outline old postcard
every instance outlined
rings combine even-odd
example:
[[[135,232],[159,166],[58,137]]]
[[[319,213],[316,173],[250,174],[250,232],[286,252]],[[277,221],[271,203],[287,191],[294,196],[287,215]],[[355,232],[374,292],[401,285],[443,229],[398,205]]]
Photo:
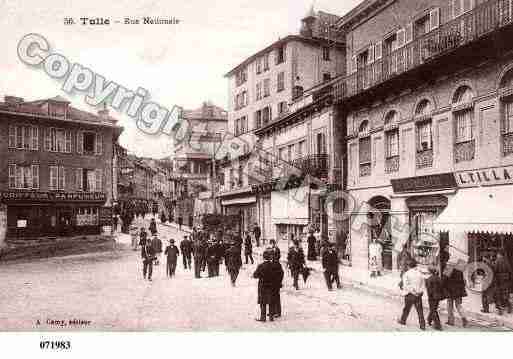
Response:
[[[415,0],[185,1],[145,1],[19,2],[0,0],[0,36],[3,46],[0,71],[0,331],[56,334],[92,332],[414,332],[422,338],[423,332],[505,332],[513,328],[513,0]],[[41,351],[68,351],[74,343],[50,336],[39,343]]]

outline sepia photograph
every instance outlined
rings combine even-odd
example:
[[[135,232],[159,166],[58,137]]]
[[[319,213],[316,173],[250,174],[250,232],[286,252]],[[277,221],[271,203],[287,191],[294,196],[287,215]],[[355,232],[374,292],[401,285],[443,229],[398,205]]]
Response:
[[[3,45],[0,69],[0,333],[36,333],[38,351],[68,351],[74,341],[57,339],[66,333],[225,333],[316,333],[395,333],[405,338],[444,334],[513,332],[513,0],[310,0],[138,1],[0,1],[0,35]]]

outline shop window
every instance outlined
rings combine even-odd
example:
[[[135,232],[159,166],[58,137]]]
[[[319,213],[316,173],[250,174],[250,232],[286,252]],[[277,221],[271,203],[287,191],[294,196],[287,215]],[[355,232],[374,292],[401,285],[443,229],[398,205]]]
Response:
[[[99,223],[99,219],[98,215],[99,213],[98,208],[94,207],[81,207],[77,209],[76,220],[76,225],[80,227],[87,226],[97,226]]]

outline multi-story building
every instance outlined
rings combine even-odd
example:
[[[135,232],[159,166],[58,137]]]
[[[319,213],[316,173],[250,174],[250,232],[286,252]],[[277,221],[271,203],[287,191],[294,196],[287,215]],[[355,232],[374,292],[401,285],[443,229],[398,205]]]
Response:
[[[265,198],[262,205],[257,205],[257,199],[250,187],[259,183],[250,175],[252,164],[258,160],[255,150],[257,141],[256,131],[289,115],[289,103],[303,95],[304,90],[331,79],[344,72],[345,66],[343,43],[339,42],[331,26],[340,18],[320,11],[315,13],[312,9],[302,21],[302,27],[299,34],[286,36],[249,57],[226,74],[229,86],[228,129],[241,143],[242,150],[238,154],[232,153],[228,161],[224,161],[224,186],[220,194],[222,206],[226,214],[241,215],[242,229],[251,229],[256,222],[264,231],[263,238],[274,238],[276,234],[270,221],[271,202],[270,198]],[[274,154],[274,150],[278,151],[275,144],[268,144],[269,148],[261,148]]]
[[[102,222],[109,223],[111,216],[110,208],[113,203],[113,188],[117,186],[113,179],[113,171],[114,147],[122,130],[108,114],[108,110],[103,110],[97,115],[82,111],[71,106],[69,101],[59,97],[35,101],[25,101],[19,97],[6,96],[4,102],[0,103],[0,166],[3,170],[0,179],[0,222],[2,226],[0,244],[6,239],[21,239],[50,236],[69,236],[79,234],[100,234]]]
[[[512,2],[508,0],[431,0],[369,0],[363,2],[339,21],[337,25],[346,35],[348,76],[335,80],[334,89],[335,100],[347,124],[348,199],[345,207],[352,224],[349,234],[349,250],[353,266],[367,268],[369,261],[369,243],[375,240],[381,244],[384,269],[397,269],[397,251],[404,249],[425,263],[434,262],[441,246],[449,245],[451,257],[469,261],[476,260],[500,248],[506,249],[512,259],[513,220],[511,209],[513,194],[513,85]]]
[[[217,178],[219,172],[214,160],[218,147],[224,136],[227,125],[227,114],[225,110],[208,102],[204,102],[201,107],[194,110],[183,110],[182,118],[187,121],[190,129],[189,135],[185,136],[180,142],[175,140],[173,157],[173,171],[171,176],[174,183],[174,198],[178,209],[175,217],[189,218],[194,210],[194,198],[198,198],[201,192],[205,200],[213,197],[212,188],[216,193],[220,182]],[[216,180],[212,181],[213,176]]]

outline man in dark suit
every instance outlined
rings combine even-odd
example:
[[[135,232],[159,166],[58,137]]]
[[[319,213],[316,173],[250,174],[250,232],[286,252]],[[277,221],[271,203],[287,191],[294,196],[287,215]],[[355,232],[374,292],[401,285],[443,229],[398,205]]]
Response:
[[[274,312],[275,307],[272,305],[274,296],[278,290],[278,293],[281,287],[284,274],[280,264],[272,260],[273,258],[272,254],[268,249],[263,253],[264,263],[259,264],[253,275],[254,278],[259,279],[258,284],[258,303],[260,306],[260,318],[255,320],[265,323],[266,319],[267,307],[269,307],[269,320],[273,321],[277,313]]]
[[[227,267],[229,272],[232,285],[235,287],[236,282],[242,263],[240,248],[236,243],[233,243],[231,247],[228,249],[227,256]]]
[[[289,250],[287,258],[288,262],[288,266],[291,272],[293,279],[293,285],[296,290],[299,290],[298,278],[304,267],[305,263],[305,258],[304,253],[301,247],[299,247],[299,242],[296,240],[294,240],[293,245]]]
[[[281,257],[280,249],[277,247],[276,242],[274,239],[271,239],[270,242],[271,247],[269,248],[268,248],[272,253],[273,257],[273,261],[280,261]]]
[[[328,249],[323,252],[322,260],[322,264],[324,269],[324,275],[328,289],[331,291],[334,280],[335,281],[338,289],[341,289],[339,274],[339,263],[338,254],[335,248],[334,243],[331,243],[328,248]]]
[[[168,242],[170,243],[166,248],[164,254],[165,254],[167,258],[166,267],[166,273],[168,278],[174,277],[176,268],[177,262],[177,258],[179,255],[179,251],[178,247],[174,245],[174,239],[172,239]]]
[[[192,243],[188,238],[187,236],[184,236],[184,239],[181,241],[180,245],[180,249],[182,253],[182,257],[184,269],[191,269]]]
[[[146,241],[145,245],[142,248],[143,270],[143,275],[144,279],[146,279],[146,275],[148,275],[147,280],[152,281],[153,266],[153,262],[155,259],[155,254],[154,249],[150,242]]]
[[[203,258],[202,252],[203,250],[201,244],[199,240],[195,240],[193,243],[193,252],[194,266],[195,278],[201,278],[201,270]]]
[[[253,229],[254,238],[255,236],[256,246],[259,247],[260,245],[261,230],[257,223],[256,222]]]
[[[441,278],[438,275],[437,270],[434,266],[429,268],[430,275],[425,281],[426,288],[428,297],[429,309],[429,313],[427,319],[428,325],[432,325],[434,320],[434,328],[437,330],[442,330],[440,319],[438,312],[439,303],[443,298],[443,290]]]

